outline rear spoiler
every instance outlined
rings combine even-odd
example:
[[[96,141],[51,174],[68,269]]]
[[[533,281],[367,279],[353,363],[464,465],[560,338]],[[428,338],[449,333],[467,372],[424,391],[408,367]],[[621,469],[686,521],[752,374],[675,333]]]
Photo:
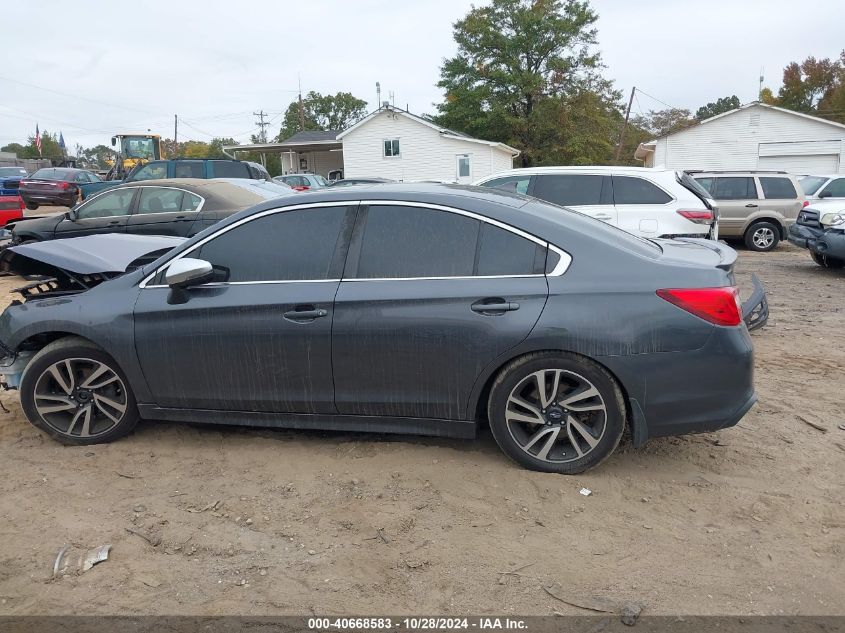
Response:
[[[735,250],[729,246],[715,240],[700,238],[693,238],[679,237],[674,239],[677,241],[687,242],[697,244],[717,253],[720,257],[720,262],[715,266],[727,272],[732,272],[737,259],[737,254]]]

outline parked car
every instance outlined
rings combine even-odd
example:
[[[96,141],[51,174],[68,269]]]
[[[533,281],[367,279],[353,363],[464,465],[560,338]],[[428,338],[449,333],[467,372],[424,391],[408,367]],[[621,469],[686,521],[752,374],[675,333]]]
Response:
[[[28,176],[26,169],[19,167],[0,167],[0,196],[18,195],[18,192],[20,180]]]
[[[275,199],[231,217],[177,246],[152,264],[97,284],[73,285],[80,269],[95,275],[85,251],[115,252],[90,243],[77,247],[75,240],[11,247],[3,257],[44,263],[56,286],[32,294],[0,315],[1,382],[20,391],[23,410],[35,426],[68,445],[111,441],[130,432],[140,417],[161,420],[473,437],[480,422],[487,420],[502,451],[527,469],[575,474],[598,464],[612,454],[627,426],[637,446],[652,437],[721,429],[736,424],[757,400],[753,383],[753,350],[733,282],[734,249],[713,240],[644,240],[583,215],[541,201],[497,191],[454,186],[387,184],[336,191],[328,189]],[[102,270],[120,270],[138,254],[122,252],[97,260]],[[121,236],[93,236],[101,242]]]
[[[299,191],[303,191],[313,189],[318,189],[329,186],[329,182],[319,174],[304,173],[302,174],[290,174],[277,176],[273,178],[274,181],[286,184]]]
[[[193,235],[231,214],[265,200],[270,196],[230,183],[213,180],[189,179],[165,179],[140,183],[124,184],[90,197],[66,213],[19,221],[12,225],[12,244],[25,243],[103,233],[118,233],[187,236]]]
[[[795,177],[785,172],[740,172],[713,171],[709,172],[689,172],[700,185],[710,193],[717,202],[720,212],[720,236],[726,238],[741,238],[750,250],[765,252],[774,249],[781,239],[786,239],[790,225],[794,223],[799,212],[806,203],[803,191]]]
[[[802,210],[799,214],[796,222],[790,226],[788,238],[791,243],[797,246],[808,249],[814,262],[823,267],[838,269],[845,267],[845,200],[834,200],[818,200]]]
[[[124,180],[105,181],[95,184],[82,186],[82,200],[98,192],[118,185],[151,180],[181,178],[203,179],[224,178],[270,179],[269,173],[258,163],[228,159],[173,159],[169,160],[157,160],[142,164],[133,169]]]
[[[11,222],[22,219],[25,206],[22,198],[16,193],[13,195],[0,195],[0,227],[4,227]]]
[[[30,176],[20,181],[19,192],[27,208],[33,210],[37,209],[40,205],[73,206],[79,198],[82,185],[93,183],[101,183],[100,179],[91,171],[73,168],[52,168],[41,168]]]
[[[821,200],[831,198],[841,198],[845,199],[845,174],[837,174],[835,175],[806,175],[798,177],[798,181],[804,193],[807,200],[811,203],[817,200]]]
[[[394,180],[382,178],[351,178],[349,179],[343,179],[331,181],[329,185],[331,187],[342,187],[363,184],[380,184],[394,182]]]
[[[499,173],[481,180],[475,184],[532,196],[580,212],[618,227],[633,234],[648,238],[681,236],[717,239],[719,210],[708,194],[689,177],[681,172],[635,167],[541,167],[516,169]]]

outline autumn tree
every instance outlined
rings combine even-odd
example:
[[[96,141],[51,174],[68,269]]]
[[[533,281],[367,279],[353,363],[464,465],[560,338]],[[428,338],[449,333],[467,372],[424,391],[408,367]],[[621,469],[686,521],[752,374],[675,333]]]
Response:
[[[348,92],[339,92],[333,95],[323,95],[312,90],[302,100],[302,119],[300,115],[300,105],[298,100],[291,103],[286,110],[278,137],[280,141],[288,138],[302,129],[300,122],[304,121],[304,130],[342,130],[366,115],[366,101],[357,98]]]
[[[713,102],[708,103],[697,110],[695,116],[696,120],[701,121],[738,108],[741,106],[739,98],[735,95],[728,97],[722,97]]]
[[[458,46],[457,56],[444,60],[438,85],[445,93],[445,101],[437,106],[436,122],[475,136],[507,143],[520,149],[522,165],[597,162],[606,162],[612,158],[613,139],[621,128],[620,95],[600,73],[602,66],[599,54],[595,51],[597,15],[586,0],[493,0],[490,5],[472,8],[466,16],[453,25],[454,38]]]
[[[809,57],[800,63],[793,62],[786,66],[783,75],[783,84],[778,93],[778,104],[782,107],[801,112],[810,113],[814,112],[821,101],[829,97],[842,85],[843,75],[843,60],[845,60],[845,50],[839,59],[832,60],[828,58],[818,60],[814,57]]]

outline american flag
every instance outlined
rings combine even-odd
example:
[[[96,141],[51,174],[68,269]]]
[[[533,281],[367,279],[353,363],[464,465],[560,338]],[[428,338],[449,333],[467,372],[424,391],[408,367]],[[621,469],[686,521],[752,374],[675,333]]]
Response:
[[[39,152],[40,156],[42,152],[42,143],[40,134],[38,124],[36,125],[35,144]]]

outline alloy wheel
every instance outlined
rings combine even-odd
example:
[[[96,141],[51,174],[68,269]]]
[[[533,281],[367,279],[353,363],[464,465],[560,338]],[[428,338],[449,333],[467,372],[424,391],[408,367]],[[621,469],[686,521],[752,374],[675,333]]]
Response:
[[[505,415],[508,431],[519,447],[533,458],[552,463],[564,463],[581,459],[595,449],[604,435],[607,427],[607,407],[599,391],[594,384],[582,375],[564,369],[544,369],[532,373],[524,378],[512,389],[506,404]]]
[[[47,367],[37,379],[33,395],[35,408],[42,420],[56,431],[68,437],[85,438],[99,436],[113,429],[123,418],[127,411],[128,401],[127,389],[116,371],[101,361],[83,358],[69,358],[57,362]]]
[[[764,249],[770,248],[774,242],[775,238],[774,232],[771,228],[765,227],[760,227],[755,230],[752,237],[752,241],[757,248]]]

